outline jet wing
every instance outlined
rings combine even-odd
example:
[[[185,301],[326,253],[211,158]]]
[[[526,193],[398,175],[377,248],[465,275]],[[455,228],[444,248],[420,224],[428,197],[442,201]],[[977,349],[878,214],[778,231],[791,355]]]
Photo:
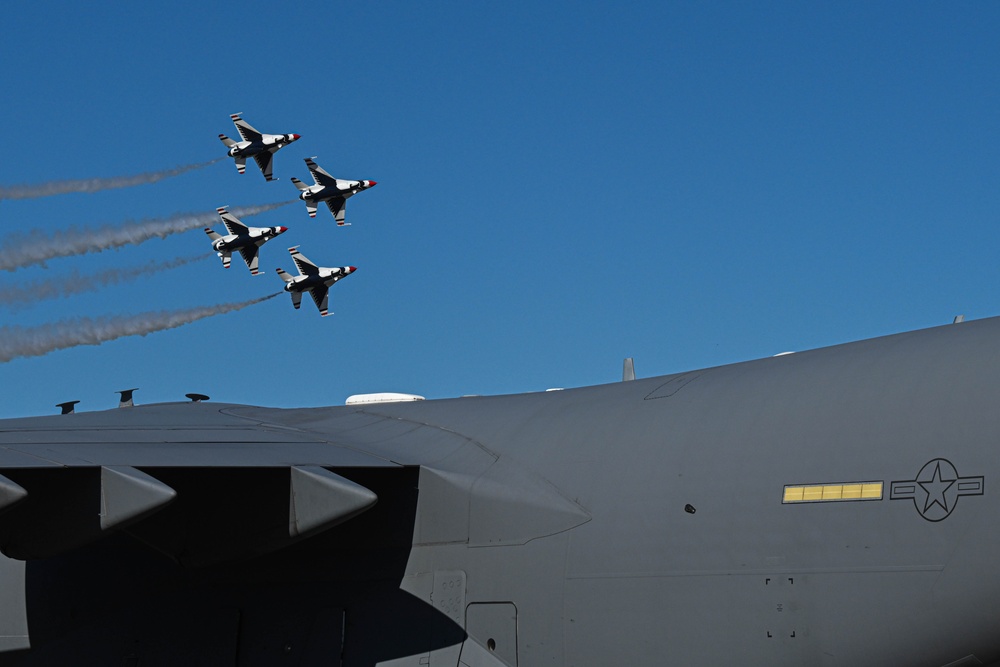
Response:
[[[323,436],[289,428],[272,428],[225,412],[226,404],[189,403],[148,406],[85,414],[71,426],[42,417],[10,421],[0,438],[0,533],[4,538],[2,548],[8,556],[27,559],[41,558],[69,551],[124,528],[145,543],[191,565],[203,565],[283,548],[303,537],[340,523],[373,507],[378,496],[367,488],[325,468],[402,469],[386,458],[327,442]]]
[[[416,489],[416,477],[404,478],[419,465],[460,473],[445,477],[464,491],[499,459],[478,442],[448,427],[434,425],[437,418],[389,405],[374,409],[343,407],[285,410],[203,402],[161,404],[57,416],[4,420],[0,428],[0,547],[7,556],[31,559],[66,553],[121,529],[187,565],[204,565],[273,551],[367,511],[378,497],[380,507],[390,508],[400,488]],[[481,488],[503,505],[520,502],[503,484],[511,479],[501,478]],[[469,533],[468,506],[456,523],[459,542],[482,539]],[[536,493],[520,518],[539,517]],[[517,543],[570,527],[562,526],[532,535],[517,535]],[[386,529],[386,513],[379,514],[373,536]],[[515,479],[518,491],[532,486]]]
[[[262,134],[251,126],[237,114],[232,114],[231,117],[240,135],[244,141],[259,142],[262,140]]]
[[[352,447],[333,444],[321,435],[286,427],[270,428],[251,419],[228,415],[228,409],[235,406],[223,403],[168,403],[130,408],[120,413],[116,410],[78,413],[72,425],[45,417],[32,417],[5,421],[5,428],[0,435],[0,475],[16,469],[55,470],[96,465],[151,467],[191,466],[196,467],[263,467],[292,465],[305,460],[311,465],[336,466],[385,466],[394,464]]]
[[[245,235],[249,233],[248,226],[243,224],[240,220],[224,209],[219,209],[219,213],[225,226],[230,234],[235,235]]]
[[[336,220],[338,225],[345,225],[346,207],[346,200],[342,197],[335,197],[325,200],[325,202]]]
[[[330,187],[337,188],[337,179],[333,177],[319,166],[310,158],[306,158],[305,161],[310,172],[314,180],[315,184]]]
[[[258,269],[259,253],[258,255],[259,247],[255,245],[250,245],[239,248],[239,251],[247,265],[253,275],[257,275],[259,273]]]
[[[317,306],[322,317],[328,315],[328,297],[329,287],[324,284],[315,287],[310,290],[310,294]]]
[[[318,272],[318,267],[301,253],[295,247],[289,249],[291,256],[301,275],[316,275]]]
[[[266,180],[269,181],[275,180],[272,176],[273,153],[268,151],[264,151],[253,156]]]

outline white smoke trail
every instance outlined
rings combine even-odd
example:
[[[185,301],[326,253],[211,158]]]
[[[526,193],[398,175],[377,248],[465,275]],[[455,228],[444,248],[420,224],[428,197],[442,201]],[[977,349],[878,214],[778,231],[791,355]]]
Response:
[[[97,345],[126,336],[144,336],[151,333],[178,327],[205,318],[238,310],[273,298],[282,292],[247,301],[175,311],[151,312],[136,315],[100,318],[77,318],[30,328],[15,326],[0,328],[0,362],[6,362],[19,357],[41,356],[57,350],[84,345]]]
[[[130,221],[117,225],[107,225],[95,228],[72,228],[47,234],[37,229],[25,234],[14,232],[7,235],[7,242],[0,250],[0,270],[11,271],[34,264],[41,264],[53,258],[95,253],[132,244],[139,244],[154,238],[164,238],[170,235],[215,224],[219,218],[216,212],[178,214],[168,218],[143,220],[136,222]],[[284,202],[232,209],[230,213],[239,218],[249,217],[284,206],[296,200]]]
[[[226,158],[220,157],[207,162],[185,165],[171,169],[128,176],[50,181],[36,184],[24,184],[9,186],[0,186],[0,199],[30,199],[77,192],[90,193],[111,189],[130,187],[145,184],[149,184],[194,170],[212,165]]]
[[[175,268],[197,261],[212,258],[211,254],[204,253],[199,255],[178,258],[166,261],[156,260],[142,266],[129,268],[114,268],[92,274],[85,274],[75,270],[65,277],[36,282],[27,287],[21,286],[0,287],[0,304],[8,306],[20,307],[36,301],[64,297],[85,292],[95,291],[103,287],[132,281],[140,277]]]

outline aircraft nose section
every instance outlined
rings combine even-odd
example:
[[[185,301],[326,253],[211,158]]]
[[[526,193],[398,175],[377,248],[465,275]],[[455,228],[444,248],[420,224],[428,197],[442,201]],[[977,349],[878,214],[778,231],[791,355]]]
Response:
[[[347,273],[349,274],[354,272],[358,269],[356,268],[358,267],[351,266],[347,267]]]
[[[279,234],[286,232],[288,228],[283,226],[280,226],[276,228],[276,233]]]
[[[294,141],[300,139],[300,135],[298,134],[291,134],[291,140]]]
[[[376,183],[378,182],[373,181],[367,181],[367,187],[372,187],[378,184]]]

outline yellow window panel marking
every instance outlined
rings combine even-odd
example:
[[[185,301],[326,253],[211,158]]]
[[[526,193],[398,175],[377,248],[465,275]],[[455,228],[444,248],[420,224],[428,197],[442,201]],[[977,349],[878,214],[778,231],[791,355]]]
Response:
[[[823,491],[823,485],[813,485],[809,486],[803,487],[803,501],[818,501],[822,499]]]
[[[843,485],[823,485],[823,493],[822,500],[839,500],[843,499]]]
[[[858,499],[862,497],[862,490],[864,485],[860,484],[845,484],[843,487],[843,492],[842,499]]]
[[[803,502],[803,487],[796,487],[786,486],[784,490],[783,502],[787,503],[794,502]]]
[[[785,485],[783,494],[782,503],[827,502],[871,500],[881,500],[883,496],[883,481],[877,481],[831,484]]]
[[[881,499],[883,496],[883,482],[870,482],[862,485],[862,499]]]

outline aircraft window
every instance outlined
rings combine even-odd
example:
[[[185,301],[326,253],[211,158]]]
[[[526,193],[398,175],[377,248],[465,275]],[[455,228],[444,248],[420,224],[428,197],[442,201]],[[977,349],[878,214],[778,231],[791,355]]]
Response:
[[[870,500],[881,500],[883,496],[883,481],[869,481],[838,484],[788,485],[784,487],[782,503],[823,502]]]

